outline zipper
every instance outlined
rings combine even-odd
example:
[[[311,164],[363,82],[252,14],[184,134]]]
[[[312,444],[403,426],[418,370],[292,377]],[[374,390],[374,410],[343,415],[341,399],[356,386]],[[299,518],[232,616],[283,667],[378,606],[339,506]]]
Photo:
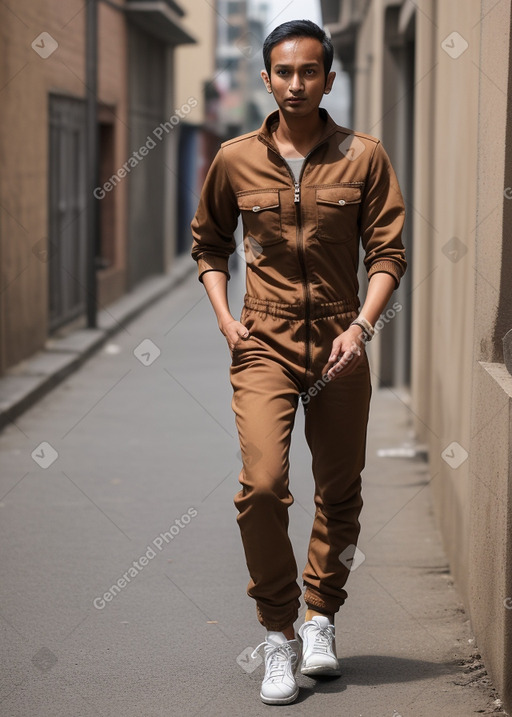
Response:
[[[261,140],[279,157],[283,160],[293,182],[294,190],[294,202],[296,210],[296,224],[297,228],[296,237],[297,248],[302,275],[305,304],[305,368],[306,376],[312,365],[311,348],[311,329],[310,325],[311,313],[311,299],[305,259],[305,252],[303,236],[301,205],[301,182],[307,161],[315,150],[325,142],[327,138],[325,138],[311,149],[304,159],[304,161],[298,181],[296,181],[293,172],[286,161],[272,144],[265,140]]]
[[[314,149],[305,156],[298,182],[296,180],[288,164],[284,159],[287,168],[294,183],[294,201],[296,212],[296,241],[300,267],[301,267],[304,291],[305,309],[305,368],[306,376],[312,365],[311,348],[311,329],[310,325],[311,313],[311,299],[305,257],[305,251],[303,233],[301,206],[301,183],[304,170],[308,159]]]

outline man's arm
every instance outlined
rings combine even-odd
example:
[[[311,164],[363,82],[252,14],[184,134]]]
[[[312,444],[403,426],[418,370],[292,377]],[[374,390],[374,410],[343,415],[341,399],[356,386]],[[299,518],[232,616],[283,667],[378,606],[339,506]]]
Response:
[[[369,170],[363,201],[361,223],[361,237],[365,255],[364,262],[368,273],[369,281],[366,299],[360,313],[372,326],[376,323],[395,289],[398,285],[407,265],[401,236],[404,220],[404,204],[397,178],[386,153],[380,143],[376,146]],[[333,341],[332,349],[326,369],[331,379],[341,375],[346,376],[353,372],[362,361],[363,342],[364,331],[357,325],[352,325]]]
[[[194,240],[191,252],[193,258],[197,261],[199,278],[204,285],[217,318],[219,328],[226,338],[230,351],[241,338],[247,338],[249,334],[246,328],[234,319],[229,309],[227,294],[227,283],[229,279],[228,260],[235,247],[234,232],[237,224],[239,212],[236,199],[231,186],[221,149],[212,163],[204,184],[196,213],[191,225]]]
[[[326,370],[330,379],[340,375],[346,376],[353,372],[362,361],[362,353],[364,345],[363,336],[363,330],[357,325],[352,325],[333,341],[331,353]],[[380,272],[372,275],[369,281],[366,299],[360,313],[373,326],[377,321],[388,302],[396,286],[396,280],[391,274]]]
[[[203,281],[203,276],[210,272],[224,272],[229,280],[228,263],[229,256],[236,250],[234,235],[237,226],[239,211],[236,198],[230,183],[222,148],[217,154],[209,170],[203,186],[195,216],[191,224],[193,243],[191,251],[192,257],[197,263],[199,280]]]
[[[207,271],[202,276],[202,280],[217,318],[219,328],[227,340],[230,351],[231,353],[239,340],[248,338],[249,332],[243,325],[232,316],[229,307],[227,295],[227,285],[228,277],[223,271]]]

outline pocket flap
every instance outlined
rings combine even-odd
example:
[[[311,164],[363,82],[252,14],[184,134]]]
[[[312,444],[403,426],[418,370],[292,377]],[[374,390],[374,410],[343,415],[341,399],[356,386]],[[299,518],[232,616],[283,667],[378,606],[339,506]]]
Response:
[[[360,187],[335,186],[335,187],[318,188],[316,191],[316,198],[318,203],[343,206],[347,204],[355,204],[361,202],[361,196],[362,192]]]
[[[255,213],[268,209],[274,209],[279,207],[279,191],[268,191],[264,192],[252,193],[244,195],[238,195],[237,200],[239,209],[243,211],[252,211]]]

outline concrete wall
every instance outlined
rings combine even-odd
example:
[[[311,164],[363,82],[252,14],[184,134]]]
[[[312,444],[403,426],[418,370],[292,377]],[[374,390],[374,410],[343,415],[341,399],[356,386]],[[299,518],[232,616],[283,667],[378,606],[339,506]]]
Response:
[[[412,403],[419,437],[430,449],[431,484],[437,506],[440,523],[453,574],[463,595],[468,595],[469,463],[461,460],[470,448],[471,385],[473,362],[473,337],[475,266],[475,234],[477,226],[477,160],[479,68],[480,58],[480,0],[466,0],[463,13],[460,3],[431,2],[428,12],[418,13],[417,78],[422,78],[416,88],[416,115],[415,177],[417,185],[414,197],[414,246],[417,253],[413,268],[413,370]],[[461,37],[454,36],[452,54],[461,50],[465,41],[470,44],[459,57],[452,56],[441,46],[454,31]],[[457,455],[452,459],[444,460],[452,451]]]
[[[432,489],[438,519],[450,565],[486,665],[508,709],[512,709],[512,381],[502,362],[501,338],[512,326],[512,185],[511,0],[418,0],[371,0],[355,34],[355,128],[369,131],[385,140],[392,128],[389,120],[413,95],[414,116],[411,178],[402,174],[405,138],[398,133],[387,146],[409,201],[406,218],[412,235],[410,258],[412,329],[411,413],[418,441],[428,447]],[[396,13],[404,34],[407,17],[413,16],[414,86],[388,104],[394,76],[401,73],[392,63],[403,61],[398,54],[392,60],[385,40],[390,11]],[[324,0],[323,5],[342,11],[343,0]]]
[[[496,8],[487,0],[482,5],[480,68],[481,72],[479,110],[476,248],[474,344],[471,440],[469,462],[470,476],[469,515],[469,581],[468,600],[473,628],[484,659],[510,710],[512,706],[512,379],[502,363],[501,341],[504,333],[512,327],[511,188],[512,182],[512,123],[511,2],[501,2]]]
[[[504,211],[506,124],[509,103],[510,3],[472,0],[463,4],[432,2],[418,14],[415,182],[414,246],[415,250],[413,308],[414,315],[412,407],[416,415],[417,434],[430,446],[431,485],[450,566],[470,616],[477,643],[495,683],[509,708],[512,704],[511,599],[512,503],[510,485],[512,379],[500,364],[482,364],[500,355],[494,334],[500,298],[510,285],[503,285],[502,247],[505,240]],[[465,46],[460,36],[444,41],[456,31],[469,45],[459,57],[451,57]],[[504,273],[510,283],[512,269]]]

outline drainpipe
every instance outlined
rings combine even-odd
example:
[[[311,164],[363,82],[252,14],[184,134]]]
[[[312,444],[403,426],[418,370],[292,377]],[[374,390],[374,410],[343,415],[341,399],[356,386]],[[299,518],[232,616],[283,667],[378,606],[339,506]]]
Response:
[[[86,224],[87,228],[86,237],[86,302],[87,328],[97,328],[97,288],[96,265],[96,246],[99,224],[99,200],[94,197],[93,192],[98,185],[99,175],[98,131],[97,116],[97,0],[89,0],[86,4],[86,86],[87,90],[86,107]]]

